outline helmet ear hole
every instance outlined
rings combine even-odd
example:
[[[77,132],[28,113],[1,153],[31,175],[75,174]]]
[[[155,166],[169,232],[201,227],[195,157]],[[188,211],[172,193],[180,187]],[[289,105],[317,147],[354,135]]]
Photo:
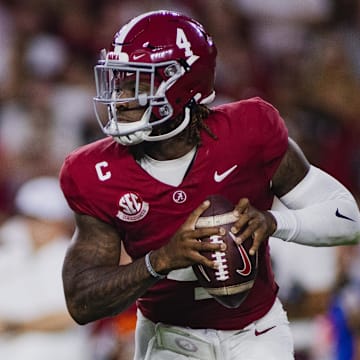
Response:
[[[176,75],[181,73],[180,65],[177,62],[166,67],[164,71],[165,76],[169,78]]]
[[[165,106],[162,106],[159,110],[160,115],[164,117],[169,115],[170,114],[170,110],[168,106],[167,105],[163,105]]]

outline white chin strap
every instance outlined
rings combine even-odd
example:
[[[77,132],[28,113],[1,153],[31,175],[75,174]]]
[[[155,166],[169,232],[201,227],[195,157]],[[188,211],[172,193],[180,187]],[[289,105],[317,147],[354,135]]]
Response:
[[[117,142],[125,146],[135,145],[140,143],[144,141],[144,136],[145,136],[147,132],[151,132],[152,131],[139,130],[132,134],[119,136],[113,136],[113,139]]]
[[[152,130],[140,130],[133,133],[127,135],[117,136],[113,136],[114,140],[119,143],[126,146],[139,144],[144,141],[152,142],[165,140],[173,137],[177,135],[181,132],[187,127],[190,122],[190,108],[185,107],[185,112],[183,120],[179,126],[173,130],[165,134],[155,135],[150,135]]]
[[[145,125],[149,123],[149,121],[151,114],[151,107],[148,107],[144,113],[140,121],[138,121],[135,123],[120,123],[115,120],[112,120],[107,127],[107,134],[113,137],[115,141],[125,146],[134,145],[138,144],[144,141],[144,136],[150,134],[152,130],[151,128],[144,129]],[[115,109],[113,112],[113,119],[117,118]],[[120,132],[126,133],[124,135],[114,135]]]

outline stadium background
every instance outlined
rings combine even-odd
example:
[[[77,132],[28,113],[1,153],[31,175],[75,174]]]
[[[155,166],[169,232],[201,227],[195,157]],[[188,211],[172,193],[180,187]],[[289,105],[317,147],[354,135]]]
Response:
[[[78,146],[102,136],[93,114],[92,98],[94,91],[93,68],[101,48],[109,48],[113,36],[120,26],[130,18],[143,12],[158,9],[180,10],[202,22],[214,38],[219,51],[216,83],[217,103],[255,96],[260,96],[274,104],[280,111],[288,126],[291,136],[299,143],[312,163],[322,168],[344,183],[360,201],[360,37],[360,6],[357,0],[187,0],[179,1],[93,0],[0,0],[0,225],[5,224],[17,211],[14,201],[18,189],[28,180],[41,176],[56,176],[66,154]],[[357,247],[335,249],[310,253],[297,248],[283,253],[275,243],[274,266],[283,289],[280,294],[294,323],[297,359],[321,360],[338,358],[333,324],[330,314],[333,299],[342,296],[345,286],[359,283],[360,253]],[[113,321],[98,322],[87,329],[92,342],[96,339],[94,359],[127,359],[132,348],[133,311]],[[356,345],[360,325],[355,320],[350,334]],[[353,313],[352,318],[356,320],[359,314]],[[118,339],[121,346],[114,346]]]

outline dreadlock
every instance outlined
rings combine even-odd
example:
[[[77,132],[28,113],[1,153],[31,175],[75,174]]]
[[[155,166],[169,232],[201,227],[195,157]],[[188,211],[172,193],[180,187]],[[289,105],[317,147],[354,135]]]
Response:
[[[212,138],[216,140],[217,136],[212,132],[204,120],[212,113],[211,109],[204,105],[194,104],[191,108],[191,119],[188,128],[187,142],[191,144],[197,145],[201,145],[201,137],[200,135],[202,129]]]

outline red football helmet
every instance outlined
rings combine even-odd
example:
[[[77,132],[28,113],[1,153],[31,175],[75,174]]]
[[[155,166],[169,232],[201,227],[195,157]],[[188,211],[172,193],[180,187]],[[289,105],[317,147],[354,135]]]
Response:
[[[137,144],[143,141],[160,141],[174,136],[182,131],[188,124],[190,120],[190,102],[205,104],[210,103],[215,97],[214,87],[215,65],[217,50],[211,38],[200,23],[186,16],[170,11],[162,10],[146,13],[134,18],[120,29],[114,39],[113,50],[109,52],[103,51],[102,58],[95,67],[95,75],[97,95],[94,99],[96,116],[104,133],[113,137],[119,142],[125,145]],[[141,119],[134,122],[121,122],[120,118],[122,105],[130,102],[146,109]],[[173,119],[184,111],[184,119],[178,126],[168,132],[155,135],[151,133],[153,128]],[[98,109],[99,104],[107,105],[107,116],[103,120]],[[122,91],[125,87],[132,90],[129,97],[129,91]]]

